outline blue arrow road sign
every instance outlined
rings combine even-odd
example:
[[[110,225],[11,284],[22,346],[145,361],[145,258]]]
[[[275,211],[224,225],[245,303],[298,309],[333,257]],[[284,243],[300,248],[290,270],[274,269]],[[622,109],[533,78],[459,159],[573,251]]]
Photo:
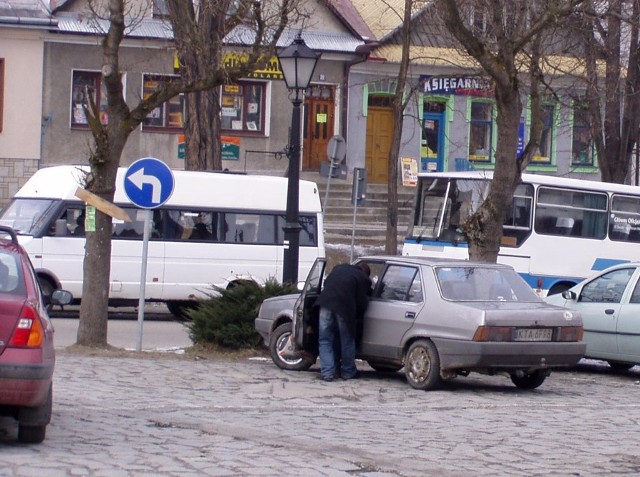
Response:
[[[152,209],[161,206],[168,200],[172,193],[174,188],[174,178],[171,169],[163,162],[155,158],[148,157],[137,160],[128,168],[125,174],[124,183],[125,193],[132,203],[142,208]]]

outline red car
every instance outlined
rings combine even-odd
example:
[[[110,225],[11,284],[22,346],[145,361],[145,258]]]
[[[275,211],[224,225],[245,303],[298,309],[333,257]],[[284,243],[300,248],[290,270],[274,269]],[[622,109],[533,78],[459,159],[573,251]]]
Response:
[[[15,232],[10,227],[0,226],[0,415],[14,417],[18,422],[18,440],[27,443],[38,443],[44,440],[47,425],[51,420],[52,400],[52,381],[55,359],[53,339],[53,328],[46,310],[39,284],[27,253],[19,244]],[[72,297],[69,292],[57,289],[52,296],[52,303],[60,305],[70,304]]]

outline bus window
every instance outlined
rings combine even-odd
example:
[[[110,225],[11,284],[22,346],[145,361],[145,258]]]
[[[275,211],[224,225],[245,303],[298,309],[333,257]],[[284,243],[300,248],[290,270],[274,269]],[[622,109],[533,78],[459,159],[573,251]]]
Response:
[[[299,215],[298,222],[300,226],[299,245],[302,246],[317,246],[317,234],[316,230],[317,228],[315,216]],[[277,239],[279,244],[284,244],[284,228],[286,221],[285,215],[278,215],[277,232]]]
[[[143,237],[144,229],[144,211],[140,209],[131,207],[122,207],[131,219],[131,222],[126,222],[122,220],[114,218],[112,221],[113,227],[112,237],[118,239],[140,239]]]
[[[422,186],[419,197],[420,209],[416,211],[415,222],[409,231],[409,236],[413,236],[419,241],[423,239],[432,239],[459,242],[465,241],[463,230],[464,223],[475,212],[485,199],[488,192],[489,181],[481,180],[465,180],[461,179],[448,181],[436,178],[435,179],[422,181]]]
[[[614,241],[635,242],[640,242],[640,198],[637,197],[623,196],[617,194],[612,196],[611,217],[609,225],[609,238]]]
[[[17,233],[24,234],[30,234],[36,236],[47,232],[48,226],[43,232],[42,228],[50,223],[51,214],[57,209],[59,202],[47,199],[38,199],[16,198],[2,211],[2,220],[0,220],[0,225],[11,226]]]
[[[535,217],[535,231],[540,234],[547,235],[561,235],[597,239],[604,239],[606,235],[607,221],[607,195],[603,193],[594,193],[590,192],[560,189],[548,187],[539,187],[538,192],[538,200]]]
[[[503,236],[502,245],[511,246],[518,246],[522,244],[531,233],[532,203],[533,205],[533,186],[529,184],[521,184],[517,186],[511,205],[507,210],[506,218],[503,227]]]

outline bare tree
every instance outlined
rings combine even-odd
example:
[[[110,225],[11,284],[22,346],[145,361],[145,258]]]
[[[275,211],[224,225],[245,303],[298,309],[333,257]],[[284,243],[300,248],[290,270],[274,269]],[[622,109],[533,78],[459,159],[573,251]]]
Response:
[[[396,88],[392,99],[393,121],[394,126],[391,145],[388,157],[388,193],[385,253],[395,255],[398,247],[397,234],[398,230],[398,161],[400,152],[404,115],[408,99],[406,94],[408,73],[410,64],[410,50],[411,42],[410,33],[412,12],[417,2],[413,0],[405,0],[403,12],[397,13],[402,16],[402,25],[399,32],[402,46],[402,55],[399,67],[399,71],[396,81]]]
[[[602,180],[606,182],[624,183],[628,180],[633,149],[637,147],[640,130],[640,45],[639,32],[640,0],[615,0],[607,2],[593,2],[589,9],[579,15],[578,27],[583,39],[586,64],[586,95],[575,98],[578,102],[586,105],[589,119],[591,134],[597,155]],[[604,79],[598,66],[604,63]]]
[[[173,32],[180,68],[180,73],[184,81],[191,82],[199,78],[215,75],[217,71],[224,71],[222,63],[222,53],[225,42],[235,32],[235,43],[254,44],[254,55],[245,63],[244,75],[266,62],[275,52],[275,41],[280,36],[267,37],[271,32],[270,27],[274,25],[282,11],[271,2],[264,2],[228,0],[202,0],[198,2],[179,0],[167,0],[168,13]],[[185,94],[186,111],[185,118],[185,146],[186,150],[185,165],[186,170],[222,170],[220,131],[221,127],[219,89],[211,88]],[[301,15],[296,14],[294,19],[294,8],[285,7],[291,11],[286,12],[289,22],[296,22]],[[260,38],[262,43],[256,43],[254,38]]]
[[[273,54],[277,40],[288,23],[289,17],[295,10],[297,0],[287,0],[255,2],[251,0],[231,2],[240,6],[237,10],[207,10],[208,15],[217,15],[223,17],[206,21],[207,25],[235,25],[241,23],[252,31],[252,41],[247,49],[247,62],[226,70],[217,62],[217,68],[190,71],[188,75],[166,83],[152,94],[131,108],[125,101],[119,59],[119,51],[127,26],[136,19],[126,14],[126,10],[133,3],[126,0],[108,0],[101,12],[101,3],[97,0],[93,6],[96,14],[106,16],[110,24],[102,42],[102,78],[107,92],[107,111],[109,120],[107,126],[101,123],[95,101],[90,106],[88,116],[94,142],[89,160],[91,171],[86,187],[89,191],[110,202],[114,196],[116,175],[123,149],[130,134],[147,116],[152,110],[178,94],[209,90],[228,82],[236,80],[255,68],[265,55]],[[107,320],[112,230],[111,217],[96,210],[95,231],[87,232],[84,266],[83,298],[81,305],[77,342],[81,345],[103,347],[107,345]],[[210,48],[221,48],[222,44],[215,44]],[[183,55],[189,49],[183,44]],[[192,23],[190,27],[195,29],[199,26]],[[219,56],[219,52],[208,56]]]
[[[546,39],[544,35],[562,19],[574,12],[583,0],[548,0],[540,2],[525,0],[436,0],[435,5],[450,33],[493,81],[496,106],[497,141],[494,176],[487,198],[462,227],[469,241],[469,254],[471,259],[495,263],[499,251],[505,214],[521,177],[521,173],[538,149],[542,130],[540,103],[540,89],[542,78],[540,61]],[[518,129],[523,109],[522,97],[528,93],[531,98],[531,128],[529,132],[529,142],[518,159]],[[523,71],[528,71],[529,86],[523,86]]]

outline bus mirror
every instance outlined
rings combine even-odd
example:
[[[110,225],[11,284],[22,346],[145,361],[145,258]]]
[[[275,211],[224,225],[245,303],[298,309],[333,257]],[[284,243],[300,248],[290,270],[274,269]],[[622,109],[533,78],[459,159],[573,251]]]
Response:
[[[67,236],[68,234],[67,222],[66,219],[64,219],[60,218],[55,221],[55,235],[56,237]]]

